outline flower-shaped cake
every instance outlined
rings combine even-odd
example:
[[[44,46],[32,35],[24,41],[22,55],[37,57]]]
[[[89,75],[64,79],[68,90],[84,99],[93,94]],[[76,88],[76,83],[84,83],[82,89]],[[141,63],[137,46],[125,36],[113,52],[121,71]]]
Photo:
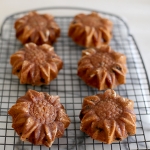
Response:
[[[87,134],[92,138],[109,144],[116,140],[118,141],[122,140],[128,136],[129,135],[134,135],[136,132],[136,117],[133,111],[133,101],[126,98],[124,98],[116,94],[116,92],[110,89],[106,91],[105,90],[104,94],[99,94],[91,96],[85,97],[84,100],[80,114],[80,118],[81,122],[80,129]]]
[[[98,15],[99,14],[94,12],[92,13],[87,15],[85,14],[79,14],[75,16],[73,21],[72,21],[70,25],[68,34],[73,40],[73,41],[82,46],[89,47],[99,48],[102,44],[107,44],[109,43],[112,36],[112,26],[113,26],[111,21],[107,19],[103,18]]]
[[[109,88],[113,88],[117,86],[117,85],[124,84],[126,79],[126,56],[120,53],[113,51],[110,46],[106,46],[102,45],[99,49],[90,48],[82,51],[82,56],[78,63],[78,71],[77,73],[80,78],[87,84],[90,86],[97,88],[100,90],[101,90]]]
[[[35,12],[31,12],[21,18],[17,19],[14,26],[16,30],[16,37],[24,44],[30,42],[32,42],[38,44],[38,45],[46,43],[49,44],[53,44],[59,36],[60,34],[60,29],[56,22],[54,20],[53,16],[52,16],[48,14],[39,14]]]
[[[35,45],[37,44],[31,43],[27,43],[29,44],[25,44],[25,47],[20,49],[20,50],[11,55],[10,60],[10,62],[13,68],[12,71],[13,74],[18,76],[20,79],[20,83],[23,84],[42,85],[46,85],[50,83],[50,81],[57,77],[57,75],[60,69],[62,68],[63,64],[62,60],[60,58],[54,51],[53,47],[47,44],[44,44],[40,46]]]
[[[17,133],[22,141],[26,141],[26,140],[36,145],[44,145],[48,147],[50,147],[54,141],[55,139],[60,137],[64,134],[64,130],[68,127],[70,123],[70,119],[69,118],[65,112],[65,110],[63,106],[60,102],[60,100],[59,96],[54,96],[43,92],[39,92],[32,90],[28,90],[26,94],[18,99],[15,105],[12,106],[8,112],[8,114],[12,116],[12,126]]]

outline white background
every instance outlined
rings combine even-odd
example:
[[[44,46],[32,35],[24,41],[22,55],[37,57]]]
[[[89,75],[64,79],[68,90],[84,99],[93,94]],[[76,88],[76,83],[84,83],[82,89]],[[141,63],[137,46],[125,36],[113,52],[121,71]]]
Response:
[[[142,55],[146,68],[149,77],[150,79],[150,0],[0,0],[0,26],[5,18],[13,13],[30,9],[40,8],[40,7],[61,6],[65,6],[82,7],[94,9],[111,13],[116,14],[121,17],[126,21],[129,26],[131,32],[135,38],[138,46]]]

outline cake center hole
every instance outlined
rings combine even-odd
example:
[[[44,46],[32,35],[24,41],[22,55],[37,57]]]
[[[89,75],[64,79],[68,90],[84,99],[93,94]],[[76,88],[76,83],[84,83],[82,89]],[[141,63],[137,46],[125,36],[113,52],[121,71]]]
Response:
[[[98,17],[87,15],[89,16],[84,17],[82,21],[83,24],[91,27],[97,27],[102,26],[102,24],[99,18]]]
[[[92,57],[91,61],[94,67],[99,68],[107,68],[108,69],[112,64],[113,66],[114,62],[112,58],[112,57],[105,53],[99,53],[101,54],[96,54]]]
[[[30,50],[25,50],[27,51],[25,57],[26,60],[37,63],[42,63],[45,59],[45,55],[43,51],[39,49],[40,50],[36,49],[32,49]]]
[[[54,106],[50,104],[45,100],[40,100],[42,101],[39,101],[30,106],[30,111],[31,115],[42,122],[49,121],[49,122],[53,122],[55,120],[56,116],[56,110]]]
[[[29,22],[30,26],[38,28],[45,28],[47,24],[46,18],[45,20],[42,16],[32,16],[34,17],[30,18],[28,22]]]
[[[121,115],[122,111],[122,107],[119,105],[115,103],[111,100],[109,101],[100,101],[95,108],[96,115],[97,114],[100,118],[101,120],[108,119],[115,119],[119,117]]]

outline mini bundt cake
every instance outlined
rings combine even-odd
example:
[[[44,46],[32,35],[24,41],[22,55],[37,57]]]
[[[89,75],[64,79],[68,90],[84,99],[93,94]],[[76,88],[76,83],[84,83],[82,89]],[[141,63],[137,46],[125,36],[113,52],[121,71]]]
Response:
[[[43,92],[39,92],[32,90],[28,90],[26,94],[18,99],[15,105],[12,106],[8,112],[8,114],[12,116],[12,126],[19,136],[22,141],[28,141],[36,145],[44,145],[50,148],[55,139],[60,137],[64,134],[64,130],[68,127],[70,123],[70,119],[67,115],[63,106],[60,102],[60,100],[59,96],[54,96]]]
[[[113,51],[110,46],[107,46],[103,45],[98,49],[90,48],[82,51],[82,56],[78,63],[78,68],[77,73],[80,78],[87,84],[100,90],[106,89],[109,88],[115,88],[117,85],[124,84],[126,80],[126,70],[127,72],[126,63],[126,56],[118,52]]]
[[[60,33],[60,29],[56,22],[55,21],[53,16],[48,14],[39,14],[34,11],[32,12],[31,12],[21,18],[17,19],[14,25],[16,32],[16,36],[23,44],[31,42],[35,43],[39,45],[44,44],[44,43],[52,45],[56,40],[59,37]]]
[[[22,84],[41,85],[46,85],[50,83],[50,81],[57,77],[57,75],[60,69],[62,68],[63,64],[62,60],[60,58],[54,51],[53,47],[47,44],[44,44],[40,46],[35,45],[37,44],[31,43],[27,43],[29,44],[25,44],[24,48],[22,48],[18,51],[11,55],[10,60],[11,66],[12,64],[12,73],[20,78],[20,83]]]
[[[85,14],[79,14],[75,16],[73,21],[71,23],[69,27],[69,31],[68,34],[73,40],[73,41],[82,46],[87,47],[99,48],[102,44],[109,44],[110,40],[112,36],[112,29],[113,25],[111,21],[105,18],[100,17],[97,12],[93,12],[93,13],[87,15]]]
[[[116,92],[110,89],[106,91],[105,90],[104,94],[99,94],[91,96],[85,97],[83,102],[82,109],[80,113],[80,119],[81,121],[80,130],[84,132],[92,138],[96,140],[101,141],[105,143],[110,144],[114,141],[120,141],[127,137],[129,135],[134,135],[136,132],[136,117],[133,111],[133,106],[134,102],[133,101],[126,98],[124,98],[116,94]]]

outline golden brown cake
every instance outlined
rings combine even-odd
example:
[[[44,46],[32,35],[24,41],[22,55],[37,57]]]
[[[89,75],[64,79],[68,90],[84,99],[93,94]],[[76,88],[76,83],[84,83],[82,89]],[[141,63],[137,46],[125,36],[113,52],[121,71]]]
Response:
[[[10,62],[12,66],[12,73],[20,78],[20,83],[22,84],[41,85],[46,85],[50,83],[54,78],[56,78],[59,71],[62,68],[63,64],[62,60],[60,58],[54,51],[53,47],[47,44],[44,44],[40,46],[35,45],[37,44],[31,43],[27,43],[29,44],[25,44],[24,48],[22,48],[18,51],[11,55],[10,60]]]
[[[8,114],[12,116],[12,126],[19,136],[22,141],[28,141],[36,145],[44,145],[50,148],[55,139],[60,137],[64,134],[64,130],[68,127],[70,123],[70,119],[67,115],[63,106],[60,102],[60,100],[59,96],[54,96],[43,92],[39,92],[32,90],[28,90],[26,94],[18,99],[15,105],[12,106],[8,112]]]
[[[126,56],[118,52],[113,51],[110,46],[106,46],[102,45],[99,49],[90,48],[82,51],[82,56],[78,63],[78,69],[77,73],[80,78],[87,84],[100,90],[111,88],[111,89],[116,87],[117,85],[124,84],[126,80],[126,70],[127,72],[126,63]]]
[[[36,43],[36,44],[40,45],[45,43],[50,44],[50,45],[54,43],[59,36],[60,34],[60,29],[56,22],[55,21],[53,16],[48,14],[39,14],[34,11],[32,12],[31,12],[21,18],[17,19],[14,26],[16,31],[16,37],[24,44],[30,42]]]
[[[102,141],[102,142],[110,144],[114,141],[120,141],[127,137],[129,135],[134,135],[136,132],[136,117],[133,111],[133,106],[134,102],[133,101],[126,98],[124,98],[116,94],[116,92],[110,89],[106,91],[105,90],[104,94],[99,94],[91,96],[85,97],[83,102],[82,109],[80,113],[80,119],[81,121],[80,130],[84,132],[92,138],[96,140]]]
[[[109,44],[110,40],[112,36],[112,27],[113,25],[111,21],[98,15],[98,13],[94,12],[92,13],[87,15],[85,14],[79,14],[75,16],[73,21],[72,21],[70,25],[68,34],[73,40],[73,41],[82,46],[87,47],[91,47],[98,48],[103,44]]]

